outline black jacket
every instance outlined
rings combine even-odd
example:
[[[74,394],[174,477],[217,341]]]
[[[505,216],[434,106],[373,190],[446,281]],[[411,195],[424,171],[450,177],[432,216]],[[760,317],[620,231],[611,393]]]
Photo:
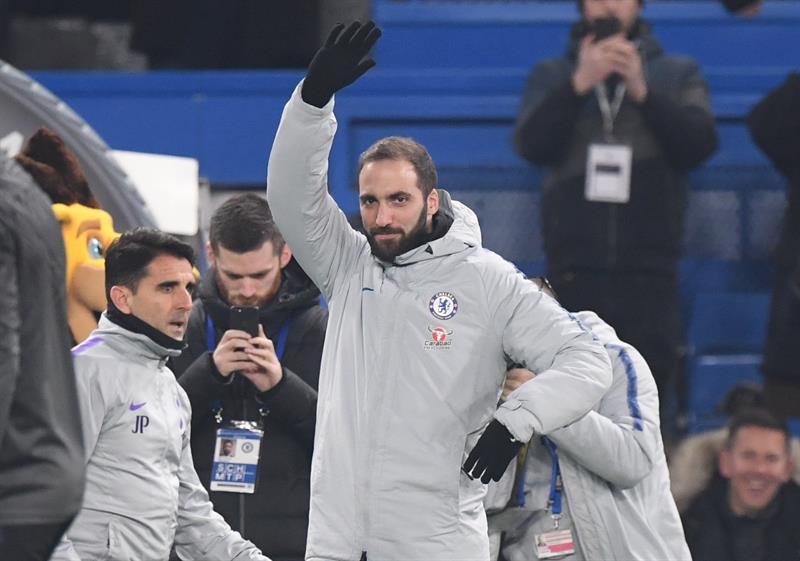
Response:
[[[224,384],[214,365],[207,337],[207,313],[212,318],[216,342],[227,331],[229,306],[220,299],[212,271],[204,278],[190,317],[186,338],[189,347],[171,365],[192,404],[192,450],[195,467],[202,483],[208,489],[217,428],[214,412],[221,407],[222,420],[264,420],[264,430],[256,491],[253,495],[219,492],[209,493],[216,509],[229,523],[276,561],[303,560],[308,521],[310,464],[313,446],[319,370],[328,312],[319,305],[319,292],[293,259],[283,272],[279,293],[261,309],[261,320],[266,336],[277,344],[281,328],[287,321],[291,321],[281,362],[284,374],[282,381],[272,390],[261,393],[244,377],[236,376],[230,384]]]
[[[797,529],[800,522],[800,486],[791,481],[784,485],[772,505],[767,509],[771,512],[760,520],[746,520],[734,517],[727,505],[728,481],[718,477],[690,506],[683,518],[685,534],[693,559],[700,561],[735,561],[746,558],[750,561],[800,561],[800,534]],[[761,559],[748,554],[755,544],[739,539],[763,531],[763,555]]]
[[[71,336],[67,321],[64,246],[60,228],[46,196],[26,173],[14,162],[0,155],[0,318],[0,525],[33,525],[62,523],[72,518],[80,508],[84,484],[85,460],[77,392],[70,351]]]
[[[666,55],[644,22],[638,22],[631,38],[639,43],[649,94],[641,106],[626,96],[614,123],[615,137],[634,146],[630,201],[626,204],[590,202],[585,199],[585,173],[588,145],[603,141],[603,127],[600,109],[595,94],[577,95],[571,85],[580,38],[575,25],[568,49],[563,57],[543,61],[536,65],[529,80],[515,127],[515,146],[519,154],[531,162],[549,168],[542,190],[542,228],[549,269],[552,275],[576,269],[674,274],[681,248],[687,192],[686,173],[710,156],[717,147],[717,137],[706,86],[694,61],[688,58]]]
[[[781,85],[771,92],[753,108],[748,117],[748,126],[754,142],[769,158],[775,166],[788,180],[787,207],[777,248],[775,254],[777,268],[762,368],[766,377],[795,382],[800,381],[796,358],[792,350],[800,338],[800,73],[791,73]]]

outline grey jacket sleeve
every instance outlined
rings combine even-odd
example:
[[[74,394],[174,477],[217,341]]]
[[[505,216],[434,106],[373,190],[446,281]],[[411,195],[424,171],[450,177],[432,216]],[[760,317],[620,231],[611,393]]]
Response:
[[[0,389],[0,442],[3,441],[9,422],[12,401],[17,378],[20,374],[20,319],[18,287],[18,275],[14,239],[4,223],[0,223],[0,286],[4,287],[0,293]]]
[[[547,434],[574,421],[584,415],[598,403],[609,387],[612,379],[608,355],[593,334],[568,313],[553,299],[543,293],[509,265],[510,269],[497,280],[497,286],[486,287],[491,297],[490,306],[495,312],[496,327],[502,331],[504,351],[511,361],[525,366],[538,375],[515,390],[495,413],[495,418],[505,425],[515,438],[527,442],[535,434]]]
[[[576,422],[550,433],[549,437],[556,443],[560,450],[569,454],[582,466],[618,488],[624,489],[633,487],[652,471],[660,445],[659,409],[656,385],[648,366],[639,353],[629,345],[608,344],[607,349],[612,359],[613,379],[611,388],[603,398],[597,411],[592,411]]]
[[[268,557],[264,556],[256,546],[243,538],[238,532],[233,531],[221,515],[215,512],[205,489],[201,484],[194,468],[190,445],[190,428],[184,434],[180,471],[178,523],[174,543],[176,551],[182,559],[202,559],[206,561],[243,561],[247,560],[270,561]]]
[[[307,274],[329,300],[336,289],[336,280],[348,272],[368,247],[365,237],[351,228],[345,216],[327,190],[328,159],[336,128],[336,121],[333,114],[334,98],[322,109],[303,102],[300,93],[302,81],[285,106],[269,158],[267,186],[267,196],[275,221],[297,260]]]

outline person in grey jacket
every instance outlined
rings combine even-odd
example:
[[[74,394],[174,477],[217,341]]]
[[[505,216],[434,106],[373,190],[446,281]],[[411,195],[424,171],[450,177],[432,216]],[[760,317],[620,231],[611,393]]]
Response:
[[[574,316],[603,343],[612,363],[613,380],[611,386],[600,402],[582,418],[541,438],[530,441],[520,472],[514,463],[498,484],[491,484],[486,501],[493,548],[492,559],[498,559],[498,549],[505,561],[527,561],[541,542],[537,537],[554,530],[553,507],[547,503],[552,497],[552,474],[560,469],[562,503],[558,530],[571,532],[574,551],[558,558],[571,561],[586,560],[624,561],[639,560],[691,560],[676,506],[670,492],[669,475],[660,431],[658,395],[655,382],[647,364],[635,348],[619,340],[614,330],[592,312],[579,312]],[[511,369],[504,393],[535,377],[527,369]]]
[[[106,290],[109,305],[92,335],[73,350],[87,459],[87,482],[82,509],[67,532],[52,559],[58,561],[167,561],[173,541],[180,558],[214,561],[269,561],[254,545],[235,533],[214,509],[194,470],[190,447],[190,402],[165,362],[180,353],[192,303],[194,251],[187,244],[157,230],[139,229],[123,234],[106,252]],[[260,341],[255,338],[243,347],[258,355]]]
[[[482,504],[486,481],[500,477],[521,444],[535,434],[546,434],[584,415],[603,396],[610,382],[609,358],[601,345],[550,298],[546,298],[509,263],[481,246],[476,215],[438,188],[436,171],[428,152],[412,139],[392,137],[378,141],[361,156],[359,168],[359,199],[366,235],[353,230],[327,191],[326,168],[336,126],[332,96],[375,64],[366,56],[380,34],[373,23],[335,27],[286,106],[269,160],[267,197],[275,220],[299,263],[327,298],[330,313],[321,369],[312,476],[307,561],[380,561],[487,561],[489,553],[486,519]],[[541,372],[540,376],[519,388],[497,412],[496,404],[508,360]]]

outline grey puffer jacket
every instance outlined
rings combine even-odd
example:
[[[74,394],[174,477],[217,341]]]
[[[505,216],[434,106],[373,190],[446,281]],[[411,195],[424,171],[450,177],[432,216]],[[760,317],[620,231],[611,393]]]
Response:
[[[529,439],[533,432],[548,433],[580,417],[600,400],[610,381],[608,355],[554,300],[540,293],[512,265],[481,246],[476,215],[462,204],[452,202],[453,223],[443,236],[404,253],[390,265],[373,256],[365,236],[353,230],[327,191],[327,162],[336,126],[332,102],[320,109],[302,102],[299,85],[286,107],[270,156],[267,195],[276,221],[299,263],[326,296],[330,313],[322,361],[312,475],[307,561],[358,560],[364,551],[373,561],[486,561],[489,555],[486,521],[482,501],[486,486],[463,475],[461,465],[494,414],[519,439]],[[502,410],[494,412],[508,359],[536,368],[543,374],[515,391]]]
[[[73,349],[87,460],[87,483],[82,509],[52,557],[52,561],[166,561],[173,542],[181,558],[214,561],[269,561],[253,544],[244,540],[215,512],[194,470],[190,447],[190,428],[191,410],[188,398],[166,364],[168,358],[181,352],[163,347],[143,334],[132,332],[110,321],[104,314],[89,338]]]
[[[660,432],[658,397],[655,382],[645,361],[633,347],[619,340],[612,328],[591,312],[580,312],[574,316],[604,344],[612,363],[613,379],[611,387],[594,409],[579,420],[547,435],[556,445],[570,524],[577,543],[577,553],[561,559],[620,561],[691,560],[676,506],[670,493],[669,475]],[[524,559],[533,546],[534,535],[551,522],[547,508],[552,462],[544,446],[536,439],[530,443],[524,477],[524,506],[517,509],[506,507],[514,491],[515,465],[511,466],[499,484],[491,484],[487,499],[490,530],[495,531],[517,526],[507,533],[504,554],[508,560]]]

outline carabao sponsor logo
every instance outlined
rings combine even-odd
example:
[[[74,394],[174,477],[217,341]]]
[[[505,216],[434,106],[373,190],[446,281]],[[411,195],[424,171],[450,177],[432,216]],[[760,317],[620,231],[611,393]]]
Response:
[[[449,350],[452,345],[452,338],[453,330],[449,330],[442,327],[436,327],[428,326],[428,330],[430,334],[430,338],[423,343],[426,350]]]

